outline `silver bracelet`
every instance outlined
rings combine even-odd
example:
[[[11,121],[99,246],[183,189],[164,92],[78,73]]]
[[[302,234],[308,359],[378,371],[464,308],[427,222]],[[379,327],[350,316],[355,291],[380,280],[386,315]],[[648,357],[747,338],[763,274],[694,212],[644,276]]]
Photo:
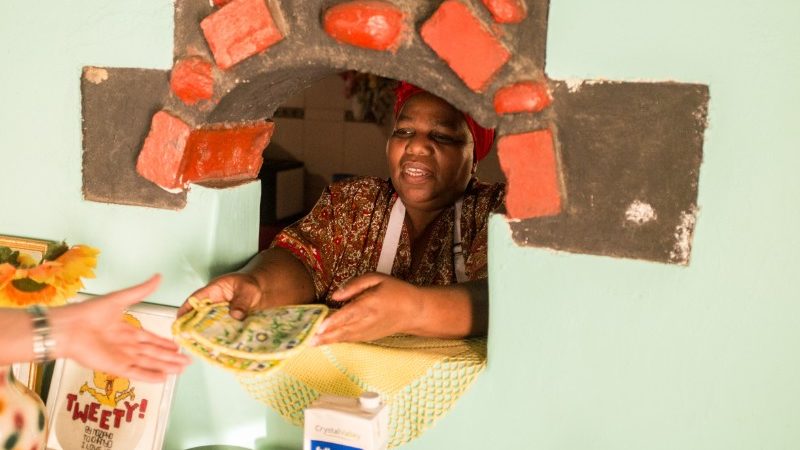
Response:
[[[32,317],[33,333],[33,350],[35,362],[44,362],[50,360],[55,345],[55,341],[51,334],[51,328],[47,316],[47,310],[39,305],[34,305],[27,310]]]

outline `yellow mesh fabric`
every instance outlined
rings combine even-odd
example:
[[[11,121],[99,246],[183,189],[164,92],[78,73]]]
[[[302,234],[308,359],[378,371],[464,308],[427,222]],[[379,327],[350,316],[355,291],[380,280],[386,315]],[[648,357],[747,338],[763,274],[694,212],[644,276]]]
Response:
[[[238,373],[238,380],[252,396],[268,405],[293,424],[302,426],[304,409],[323,393],[356,397],[365,391],[379,392],[389,408],[390,447],[396,447],[417,437],[450,409],[485,366],[486,354],[486,339],[448,340],[407,336],[392,336],[370,343],[345,343],[307,349],[284,361],[280,368],[267,374]]]

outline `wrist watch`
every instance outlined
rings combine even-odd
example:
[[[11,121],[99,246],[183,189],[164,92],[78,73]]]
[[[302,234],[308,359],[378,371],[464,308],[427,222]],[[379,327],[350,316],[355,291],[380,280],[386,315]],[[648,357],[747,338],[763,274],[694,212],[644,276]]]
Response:
[[[27,309],[32,318],[33,332],[33,344],[34,362],[40,363],[50,360],[55,346],[55,341],[51,334],[51,328],[47,316],[47,310],[39,305],[35,305]]]

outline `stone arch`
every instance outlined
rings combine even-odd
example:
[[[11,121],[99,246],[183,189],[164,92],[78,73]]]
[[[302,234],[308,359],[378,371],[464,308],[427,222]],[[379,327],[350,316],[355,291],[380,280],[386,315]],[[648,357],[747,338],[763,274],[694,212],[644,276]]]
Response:
[[[501,163],[508,179],[507,214],[517,243],[568,251],[688,264],[696,212],[697,188],[708,97],[708,87],[696,84],[550,80],[544,71],[548,0],[343,1],[326,0],[176,0],[175,9],[174,65],[171,71],[85,67],[82,81],[84,128],[84,197],[89,200],[167,208],[182,208],[186,201],[185,192],[169,193],[135,172],[147,149],[174,149],[178,167],[189,135],[199,129],[212,129],[249,139],[271,131],[251,128],[253,122],[269,118],[289,93],[332,71],[352,69],[410,81],[437,94],[471,115],[483,125],[497,127]],[[253,176],[252,167],[242,172],[244,178]],[[329,18],[340,12],[339,22]]]

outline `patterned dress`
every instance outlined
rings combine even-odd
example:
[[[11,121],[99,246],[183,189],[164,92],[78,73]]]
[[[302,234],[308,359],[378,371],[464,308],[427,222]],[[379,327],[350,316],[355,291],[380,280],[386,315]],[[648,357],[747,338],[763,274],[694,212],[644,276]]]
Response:
[[[397,196],[389,180],[369,177],[348,179],[328,186],[315,206],[307,216],[282,231],[273,241],[272,245],[290,250],[307,268],[313,279],[317,298],[333,307],[340,307],[341,303],[332,301],[331,294],[343,283],[353,277],[376,270],[392,207]],[[421,261],[412,265],[410,236],[406,226],[402,229],[399,245],[392,270],[393,276],[416,285],[446,285],[456,283],[452,249],[452,238],[454,227],[454,206],[440,213],[429,226],[431,231],[428,243],[422,251]],[[489,214],[502,206],[505,189],[503,184],[488,184],[472,179],[464,195],[462,210],[462,241],[465,257],[466,275],[469,280],[487,278],[487,235]]]

